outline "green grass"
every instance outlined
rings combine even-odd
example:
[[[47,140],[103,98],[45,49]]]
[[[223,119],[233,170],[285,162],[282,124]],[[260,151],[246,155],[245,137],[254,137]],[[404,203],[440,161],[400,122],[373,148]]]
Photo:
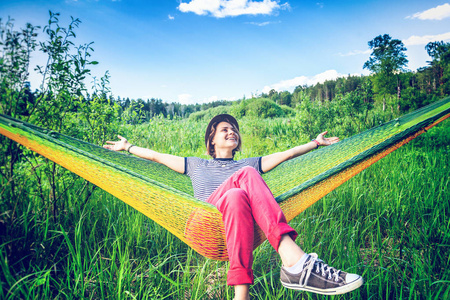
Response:
[[[305,251],[318,253],[330,265],[363,275],[365,283],[360,289],[345,295],[329,297],[284,289],[279,282],[279,257],[266,241],[254,253],[255,284],[251,288],[251,298],[256,299],[442,299],[450,298],[450,272],[448,268],[450,255],[449,182],[450,122],[445,121],[353,178],[315,204],[290,223],[300,233],[297,241]],[[0,214],[0,299],[233,299],[233,289],[226,286],[227,263],[210,260],[199,255],[161,227],[104,191],[97,189],[85,205],[76,193],[82,182],[77,182],[65,194],[64,210],[55,218],[38,195],[29,171],[25,167],[19,176],[30,179],[24,186],[20,201],[2,196],[3,207],[9,207]],[[157,119],[148,125],[124,128],[123,133],[136,144],[179,155],[203,155],[202,131],[205,124],[185,120],[171,121]],[[305,141],[308,137],[296,135],[296,124],[283,119],[268,120],[262,123],[252,119],[243,119],[244,151],[240,156],[261,155],[286,148]],[[4,205],[8,200],[12,206]]]

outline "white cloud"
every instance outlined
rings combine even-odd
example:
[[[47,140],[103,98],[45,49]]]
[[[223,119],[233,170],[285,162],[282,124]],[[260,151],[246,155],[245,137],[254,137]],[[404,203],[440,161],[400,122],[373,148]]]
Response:
[[[197,97],[196,99],[193,95],[185,93],[187,94],[182,94],[178,95],[178,97],[177,102],[181,104],[196,104],[209,103],[214,102],[220,100],[224,100],[233,101],[239,99],[236,97],[220,97],[216,95],[208,97],[201,99]]]
[[[276,83],[269,86],[265,86],[262,91],[264,93],[269,93],[273,89],[277,91],[287,91],[285,90],[292,91],[296,87],[300,85],[305,85],[309,86],[324,82],[327,80],[334,80],[340,77],[345,77],[348,75],[341,74],[334,70],[328,70],[324,72],[313,76],[302,76],[296,77],[292,79],[280,81],[279,83]]]
[[[198,15],[207,15],[209,14],[217,18],[230,17],[244,15],[270,15],[281,9],[289,9],[289,3],[280,4],[275,0],[251,1],[253,0],[192,0],[189,2],[181,2],[178,8],[181,12],[192,12]]]
[[[234,101],[238,99],[237,97],[219,97],[215,95],[216,96],[211,96],[207,98],[205,98],[201,101],[198,103],[208,103],[217,101],[221,100],[230,101]]]
[[[181,104],[194,104],[198,102],[196,101],[195,101],[192,95],[188,94],[182,94],[178,95],[178,102]]]
[[[218,96],[210,96],[207,100],[206,102],[211,102],[218,101],[219,100]]]
[[[426,10],[422,12],[418,12],[410,16],[405,17],[408,19],[433,20],[441,20],[450,17],[450,5],[449,3],[445,3],[445,4]]]
[[[410,37],[404,41],[404,45],[406,46],[421,45],[425,45],[429,43],[429,42],[442,41],[450,40],[450,32],[449,32],[441,34],[435,35],[415,36],[415,35]]]
[[[174,20],[175,18],[175,17],[169,14],[168,17],[169,20]]]
[[[272,22],[269,21],[265,22],[246,22],[246,24],[254,25],[257,26],[261,27],[266,26],[272,24],[281,23],[281,21],[276,22]]]
[[[365,51],[359,50],[354,50],[344,54],[342,53],[338,53],[339,56],[344,56],[342,57],[348,56],[363,55],[372,53],[370,49],[367,50],[363,50]]]

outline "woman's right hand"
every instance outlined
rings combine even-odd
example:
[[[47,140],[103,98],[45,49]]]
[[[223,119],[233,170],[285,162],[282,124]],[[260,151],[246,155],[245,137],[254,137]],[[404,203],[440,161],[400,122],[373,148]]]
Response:
[[[115,151],[126,151],[131,144],[127,141],[127,139],[119,135],[118,134],[119,141],[106,141],[107,145],[103,145],[104,148]]]

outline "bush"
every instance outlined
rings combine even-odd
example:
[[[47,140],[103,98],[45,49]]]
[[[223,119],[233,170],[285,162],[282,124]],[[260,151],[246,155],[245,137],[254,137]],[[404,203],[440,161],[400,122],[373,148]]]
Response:
[[[219,106],[217,107],[211,108],[203,111],[195,112],[191,114],[190,113],[189,119],[194,121],[198,121],[206,119],[207,120],[211,119],[215,116],[221,114],[229,114],[233,115],[230,111],[230,107],[228,106]]]
[[[227,113],[238,119],[246,116],[266,119],[267,118],[273,118],[289,116],[295,116],[295,110],[285,105],[278,105],[274,102],[266,98],[254,98],[245,100],[237,102],[230,106],[220,106],[202,111],[192,113],[189,117],[192,121],[207,120],[212,119],[215,115]]]
[[[264,98],[258,98],[249,103],[247,107],[246,114],[248,116],[252,116],[262,118],[268,118],[283,117],[285,114],[282,108],[271,100]]]
[[[283,111],[285,116],[294,116],[296,115],[296,111],[292,108],[286,105],[282,105],[280,106]]]

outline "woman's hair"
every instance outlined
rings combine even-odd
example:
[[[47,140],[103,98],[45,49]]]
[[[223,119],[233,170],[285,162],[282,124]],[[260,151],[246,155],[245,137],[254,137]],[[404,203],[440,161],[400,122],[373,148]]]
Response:
[[[236,152],[241,150],[241,136],[239,130],[233,123],[226,119],[218,121],[212,124],[209,136],[208,135],[206,146],[207,154],[214,158],[216,157],[215,148],[213,144],[212,145],[212,141],[215,135],[218,124],[222,122],[227,122],[231,125],[233,130],[236,134],[238,137],[238,144],[236,148],[232,151],[233,158]]]

